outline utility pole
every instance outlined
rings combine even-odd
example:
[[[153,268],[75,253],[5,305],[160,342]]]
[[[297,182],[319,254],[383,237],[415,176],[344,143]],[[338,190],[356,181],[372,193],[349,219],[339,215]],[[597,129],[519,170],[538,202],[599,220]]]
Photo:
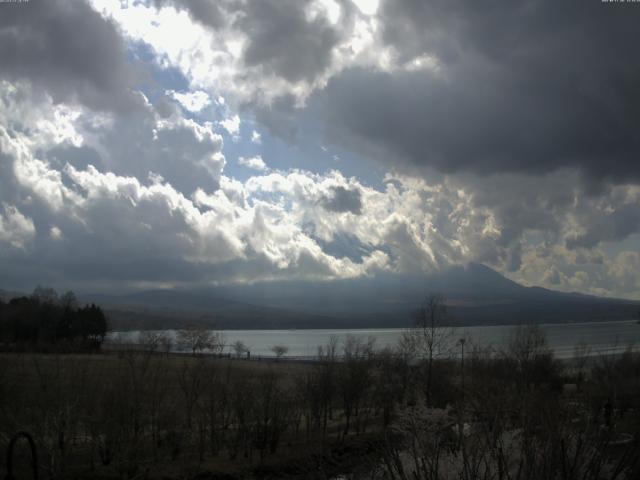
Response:
[[[462,397],[464,403],[465,383],[464,362],[464,347],[466,340],[465,338],[461,338],[459,341],[461,346],[461,383]]]
[[[461,347],[461,400],[460,405],[458,409],[458,449],[462,448],[462,444],[464,435],[464,397],[465,393],[464,362],[464,347],[466,340],[465,338],[460,338],[459,342]],[[463,448],[463,457],[466,451]]]

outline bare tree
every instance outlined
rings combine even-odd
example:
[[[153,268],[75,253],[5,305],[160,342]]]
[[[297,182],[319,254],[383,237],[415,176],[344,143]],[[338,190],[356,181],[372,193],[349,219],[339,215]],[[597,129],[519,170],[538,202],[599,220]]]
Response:
[[[550,381],[559,367],[554,360],[552,352],[548,344],[545,333],[539,325],[519,325],[513,330],[507,346],[506,357],[512,364],[512,370],[519,386],[523,392],[527,390],[531,384],[537,384]]]
[[[352,418],[356,418],[356,432],[360,433],[361,420],[360,414],[371,387],[372,362],[374,355],[375,337],[370,337],[366,340],[353,335],[348,335],[344,342],[343,357],[344,361],[340,366],[338,377],[338,389],[342,403],[345,419],[344,436],[349,433]]]
[[[537,325],[519,325],[512,331],[507,348],[507,353],[515,359],[520,364],[525,363],[542,355],[550,354],[550,351],[544,331]]]
[[[338,355],[339,338],[335,335],[331,335],[328,343],[324,346],[318,346],[318,353],[317,374],[318,380],[319,394],[317,399],[320,403],[322,419],[322,427],[323,435],[327,433],[328,420],[332,419],[333,411],[333,401],[336,394],[336,385],[337,383],[336,374]]]
[[[278,360],[283,356],[289,351],[289,347],[284,345],[275,345],[270,348],[270,349],[276,356]]]
[[[199,327],[189,327],[189,328],[178,331],[177,336],[178,343],[180,347],[191,351],[194,356],[199,352],[201,352],[206,349],[214,349],[218,343],[215,332]]]
[[[210,331],[210,335],[211,335],[210,339],[209,348],[212,352],[214,354],[219,356],[223,355],[226,344],[225,336],[222,331]]]
[[[447,313],[445,297],[438,293],[431,293],[425,299],[422,305],[417,311],[415,327],[404,333],[402,342],[406,351],[413,351],[426,361],[426,396],[427,404],[431,405],[432,395],[433,361],[449,351],[453,334],[453,330],[446,325]]]
[[[138,334],[138,342],[145,351],[149,352],[153,352],[157,351],[160,347],[161,334],[157,332],[151,331],[143,331]]]
[[[247,351],[248,353],[248,348],[245,344],[245,343],[240,340],[238,340],[232,344],[232,347],[235,353],[238,358],[242,357]]]
[[[68,309],[74,310],[78,308],[78,302],[76,297],[73,291],[66,291],[59,299],[59,303],[63,308]]]
[[[39,285],[34,290],[31,296],[31,298],[38,301],[43,304],[47,304],[52,305],[58,303],[59,299],[57,292],[53,289],[48,287],[44,287]]]
[[[171,352],[173,345],[173,339],[170,335],[166,333],[161,333],[160,336],[159,341],[159,345],[161,349],[161,351],[167,355]]]

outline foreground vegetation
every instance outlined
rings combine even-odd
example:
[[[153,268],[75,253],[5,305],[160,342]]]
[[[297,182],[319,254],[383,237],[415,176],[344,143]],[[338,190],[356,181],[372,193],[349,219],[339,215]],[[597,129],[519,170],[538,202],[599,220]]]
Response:
[[[518,328],[505,351],[478,350],[468,343],[448,343],[466,350],[463,357],[444,357],[439,337],[429,330],[429,315],[424,315],[423,324],[394,350],[376,351],[373,342],[351,337],[341,346],[334,340],[319,350],[320,359],[315,363],[272,362],[217,358],[212,355],[179,355],[164,353],[150,342],[147,349],[106,354],[69,354],[17,353],[0,355],[0,446],[3,454],[14,432],[25,431],[33,436],[37,449],[40,474],[47,478],[336,478],[402,479],[538,479],[542,478],[585,479],[640,478],[639,454],[640,356],[630,350],[617,357],[591,357],[579,349],[573,362],[560,363],[552,357],[538,328]],[[14,454],[16,468],[26,474],[30,460],[26,445],[19,444]]]

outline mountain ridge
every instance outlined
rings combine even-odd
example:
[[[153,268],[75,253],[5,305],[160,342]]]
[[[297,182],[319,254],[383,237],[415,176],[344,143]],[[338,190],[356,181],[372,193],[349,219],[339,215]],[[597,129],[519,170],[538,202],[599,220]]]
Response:
[[[451,324],[474,325],[531,323],[555,323],[636,318],[640,303],[629,300],[605,298],[573,292],[566,293],[535,286],[523,286],[485,265],[472,263],[453,267],[443,271],[417,275],[386,274],[375,277],[336,280],[329,282],[278,282],[220,286],[195,289],[167,289],[136,291],[120,295],[92,294],[78,294],[80,302],[100,304],[109,315],[114,330],[154,329],[179,328],[192,324],[225,329],[406,327],[413,325],[416,310],[427,295],[439,292],[445,297]]]
[[[102,297],[102,302],[115,316],[125,307],[132,314],[146,308],[145,313],[166,316],[165,325],[172,318],[180,323],[191,322],[215,325],[224,328],[323,328],[408,327],[413,323],[416,311],[427,294],[438,292],[445,296],[451,322],[466,325],[505,324],[527,322],[552,323],[634,318],[640,303],[629,300],[605,298],[577,293],[566,293],[535,286],[524,286],[481,264],[470,264],[451,268],[446,271],[421,275],[389,275],[381,277],[340,280],[329,282],[279,282],[215,287],[204,289],[178,289],[143,291],[117,297]],[[100,298],[94,296],[93,300],[100,302]]]

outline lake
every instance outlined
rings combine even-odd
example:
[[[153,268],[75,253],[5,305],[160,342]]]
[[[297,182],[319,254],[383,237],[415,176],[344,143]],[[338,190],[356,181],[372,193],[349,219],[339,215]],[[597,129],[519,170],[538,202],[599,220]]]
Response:
[[[288,347],[287,357],[312,357],[316,355],[318,346],[327,344],[332,336],[337,336],[342,343],[349,334],[363,338],[374,337],[378,348],[395,345],[405,329],[391,328],[387,329],[320,329],[286,330],[224,330],[224,342],[229,345],[241,340],[249,349],[252,356],[274,356],[270,349],[273,345],[284,345]],[[640,325],[635,320],[621,321],[540,325],[547,337],[549,345],[559,359],[573,357],[575,346],[581,343],[587,345],[592,355],[620,352],[630,345],[640,345]],[[515,326],[478,326],[453,328],[452,339],[457,340],[463,337],[467,339],[466,350],[475,345],[499,349],[505,346]],[[139,332],[112,332],[107,339],[108,344],[118,341],[137,343]],[[175,338],[176,330],[168,330],[164,332]],[[225,351],[233,351],[229,346]]]

